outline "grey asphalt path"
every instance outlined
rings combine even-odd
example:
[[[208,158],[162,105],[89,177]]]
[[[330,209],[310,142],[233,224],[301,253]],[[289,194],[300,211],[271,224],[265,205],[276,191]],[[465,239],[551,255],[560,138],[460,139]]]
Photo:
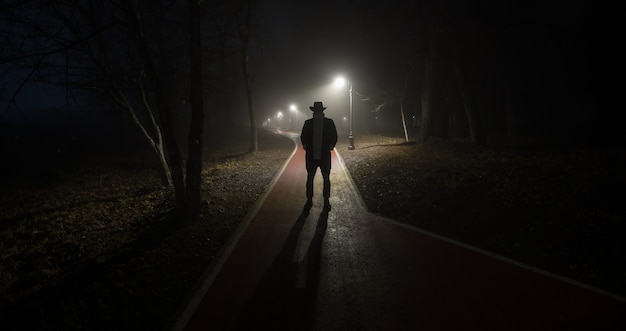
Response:
[[[182,312],[173,330],[626,330],[626,303],[624,299],[554,275],[498,257],[492,254],[379,217],[368,212],[337,152],[333,153],[331,212],[322,213],[321,174],[316,175],[314,206],[309,213],[304,213],[306,171],[304,167],[304,152],[299,145],[273,184],[271,190],[261,199],[217,264],[213,266]],[[296,140],[298,134],[292,133],[291,137]]]

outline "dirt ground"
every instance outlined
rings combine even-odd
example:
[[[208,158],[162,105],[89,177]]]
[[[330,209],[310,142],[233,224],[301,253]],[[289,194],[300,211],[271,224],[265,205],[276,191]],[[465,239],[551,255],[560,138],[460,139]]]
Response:
[[[264,132],[257,155],[245,154],[245,142],[215,150],[204,165],[204,202],[201,217],[194,222],[172,212],[172,192],[161,185],[154,165],[142,155],[89,158],[55,167],[43,166],[3,178],[0,193],[0,325],[11,329],[158,330],[172,322],[181,303],[292,152],[293,143],[288,139]],[[432,139],[425,144],[404,143],[402,139],[378,136],[358,136],[355,143],[357,149],[350,151],[343,136],[337,147],[370,211],[621,295],[626,295],[626,242],[625,207],[619,190],[626,182],[624,151],[581,149],[517,149],[474,146],[464,141]]]
[[[622,149],[499,147],[485,147],[475,146],[466,141],[431,139],[424,144],[406,143],[401,139],[371,136],[356,138],[354,151],[347,150],[347,145],[338,147],[370,211],[387,217],[521,262],[622,296],[626,295],[626,244],[626,208],[621,190],[626,182],[626,155]]]
[[[193,286],[269,184],[293,150],[293,142],[283,137],[261,132],[258,154],[246,154],[247,142],[233,137],[223,136],[231,144],[215,147],[203,166],[203,181],[204,201],[200,218],[193,222],[173,212],[173,191],[163,187],[150,155],[117,153],[59,163],[54,162],[2,179],[0,219],[0,325],[13,330],[158,330],[170,323],[188,290]]]

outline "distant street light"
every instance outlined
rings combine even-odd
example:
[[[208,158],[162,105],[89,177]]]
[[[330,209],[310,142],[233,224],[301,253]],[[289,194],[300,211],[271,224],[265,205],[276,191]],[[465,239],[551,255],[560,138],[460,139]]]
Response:
[[[276,117],[277,119],[277,127],[279,127],[279,129],[282,125],[282,119],[283,115],[282,111],[279,110],[277,113]]]
[[[349,138],[349,144],[348,148],[349,150],[353,150],[355,149],[354,145],[353,124],[353,94],[352,83],[348,79],[347,83],[349,84],[349,113],[350,121],[349,125],[350,129]],[[346,85],[346,81],[343,77],[339,77],[335,79],[334,85],[339,88],[341,88]]]
[[[290,111],[294,113],[295,113],[296,117],[296,123],[298,123],[298,112],[297,108],[295,104],[291,104],[290,107]]]

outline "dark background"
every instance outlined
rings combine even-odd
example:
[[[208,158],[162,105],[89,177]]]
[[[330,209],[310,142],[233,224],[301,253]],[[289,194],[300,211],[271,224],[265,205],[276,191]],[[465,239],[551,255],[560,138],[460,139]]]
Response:
[[[297,130],[314,101],[323,101],[328,107],[327,116],[341,122],[340,129],[348,129],[349,103],[347,87],[341,90],[332,87],[333,80],[340,75],[350,79],[354,89],[354,133],[378,133],[403,136],[398,99],[401,94],[411,140],[418,131],[421,117],[420,99],[424,82],[424,58],[430,46],[438,48],[437,93],[434,110],[442,119],[451,123],[439,136],[463,138],[468,136],[467,122],[451,63],[454,58],[460,59],[473,96],[473,105],[480,113],[490,144],[505,136],[546,143],[603,145],[617,142],[619,129],[611,88],[616,66],[612,14],[616,10],[609,5],[582,1],[411,1],[290,1],[274,0],[253,3],[251,61],[253,96],[259,127],[282,111],[285,115],[279,125]],[[4,82],[0,122],[5,133],[16,129],[41,132],[41,124],[47,129],[87,131],[117,137],[128,129],[127,119],[90,90],[68,85],[43,67],[18,89],[29,69],[27,60],[16,67],[9,49],[3,52]],[[221,128],[248,126],[247,100],[242,79],[236,42],[230,42],[232,51],[218,71],[207,74],[205,105],[208,132]],[[174,73],[164,69],[163,75],[183,136],[189,119],[184,87],[187,75],[180,69]],[[172,33],[171,43],[184,42],[184,32],[173,33],[164,22],[160,28]],[[205,35],[204,46],[210,53],[217,46],[210,32]],[[289,104],[297,104],[298,115],[289,111]],[[219,14],[207,15],[207,20],[219,21]],[[207,2],[209,12],[215,2]],[[184,61],[184,54],[174,52]],[[450,50],[453,39],[455,50]]]

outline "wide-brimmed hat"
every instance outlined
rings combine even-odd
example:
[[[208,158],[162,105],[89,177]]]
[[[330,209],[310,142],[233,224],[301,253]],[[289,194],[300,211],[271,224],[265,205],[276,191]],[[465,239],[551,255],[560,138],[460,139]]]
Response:
[[[309,107],[310,109],[311,110],[315,112],[316,111],[323,111],[327,108],[325,107],[324,107],[322,102],[314,102],[314,103],[313,107]]]

